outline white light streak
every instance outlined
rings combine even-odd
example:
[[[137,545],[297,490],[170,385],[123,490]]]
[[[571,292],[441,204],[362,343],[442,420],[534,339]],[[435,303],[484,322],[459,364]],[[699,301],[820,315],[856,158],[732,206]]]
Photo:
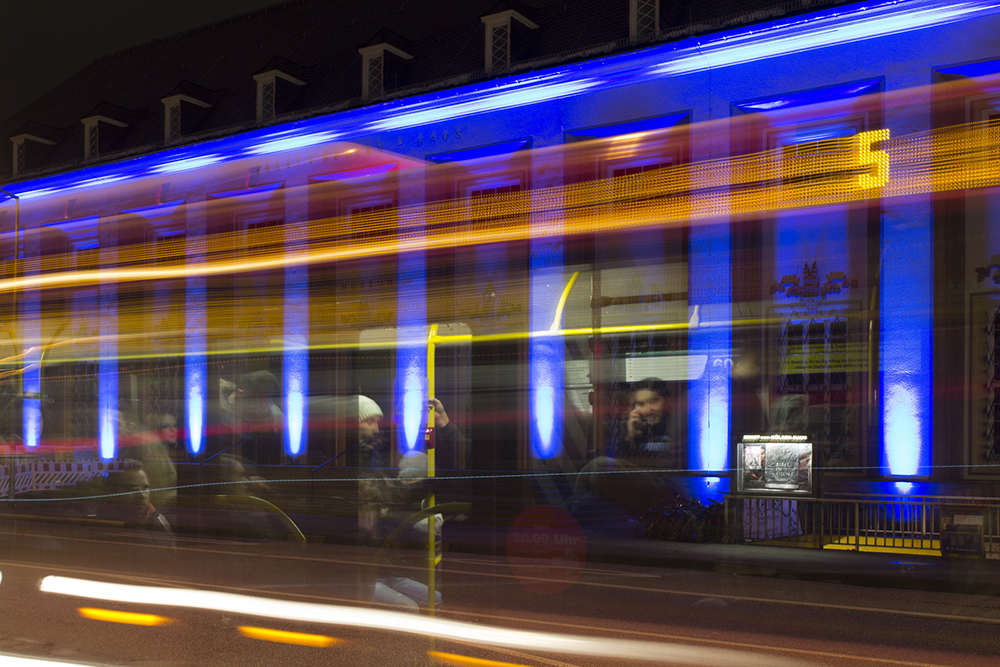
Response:
[[[283,620],[357,627],[420,635],[477,644],[554,653],[628,658],[638,660],[705,665],[729,665],[768,667],[802,665],[807,663],[776,656],[678,644],[564,635],[487,626],[386,610],[300,602],[256,597],[211,591],[118,584],[47,575],[40,584],[40,591],[115,602],[200,609]]]

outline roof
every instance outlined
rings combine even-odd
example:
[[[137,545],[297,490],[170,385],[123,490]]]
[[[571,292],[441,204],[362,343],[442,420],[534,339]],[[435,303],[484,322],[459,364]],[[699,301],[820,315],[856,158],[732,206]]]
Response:
[[[99,108],[128,110],[128,126],[115,145],[128,147],[118,155],[149,151],[163,144],[163,98],[181,93],[212,103],[199,118],[196,133],[185,138],[192,141],[208,133],[235,133],[255,126],[257,85],[252,75],[277,68],[308,83],[296,95],[295,106],[274,122],[363,104],[360,48],[386,40],[415,57],[395,82],[386,81],[386,97],[404,96],[422,90],[504,75],[507,71],[484,72],[484,29],[481,17],[513,6],[539,24],[514,67],[544,66],[583,57],[584,50],[605,44],[608,51],[629,49],[629,0],[538,0],[498,3],[494,0],[369,0],[363,4],[346,0],[294,0],[125,50],[97,60],[0,124],[0,133],[10,138],[28,126],[49,128],[59,141],[48,148],[44,164],[29,164],[29,173],[41,173],[80,164],[83,156],[83,128],[80,120]],[[702,0],[696,4],[661,1],[661,37],[669,40],[832,4],[835,0],[795,0],[778,6],[771,0]],[[10,179],[11,162],[0,158],[0,179]]]

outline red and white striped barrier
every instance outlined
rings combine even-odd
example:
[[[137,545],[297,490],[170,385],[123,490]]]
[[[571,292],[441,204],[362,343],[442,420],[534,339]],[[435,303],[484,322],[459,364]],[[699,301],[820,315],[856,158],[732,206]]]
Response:
[[[45,491],[54,490],[88,480],[111,471],[123,470],[127,467],[124,461],[113,460],[111,461],[74,461],[70,462],[36,461],[23,462],[15,465],[15,478],[14,495],[36,491]],[[10,465],[0,465],[0,499],[9,496]]]

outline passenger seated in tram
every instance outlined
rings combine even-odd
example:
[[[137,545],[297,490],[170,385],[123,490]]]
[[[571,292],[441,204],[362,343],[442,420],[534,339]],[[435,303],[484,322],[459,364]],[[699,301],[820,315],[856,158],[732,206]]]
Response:
[[[426,547],[431,522],[425,517],[414,520],[413,516],[421,510],[430,491],[430,481],[427,475],[428,458],[425,452],[411,452],[402,456],[398,472],[388,467],[389,453],[384,439],[379,437],[383,412],[375,401],[365,396],[349,399],[357,402],[357,453],[352,458],[359,474],[359,536],[362,541],[381,546],[374,566],[378,571],[371,592],[372,603],[388,605],[399,610],[415,612],[429,604],[429,590],[427,584],[418,580],[414,574],[426,569]],[[454,467],[455,447],[460,440],[457,426],[450,421],[442,403],[432,398],[428,404],[435,410],[435,430],[440,429],[440,440],[436,437],[436,448],[440,457]],[[443,517],[439,514],[434,516],[434,531],[440,545]],[[435,605],[440,605],[442,600],[440,591],[435,591]]]
[[[169,443],[163,440],[165,431],[169,435],[169,429],[153,428],[144,429],[140,427],[138,418],[132,413],[123,410],[118,412],[119,443],[119,457],[138,461],[148,480],[150,500],[159,508],[173,507],[176,503],[177,471],[169,450]],[[176,422],[171,415],[155,413],[149,416],[146,423],[162,425],[167,417],[174,423],[173,438],[176,443]]]
[[[668,432],[669,422],[669,402],[670,394],[665,382],[655,378],[646,378],[633,385],[631,395],[631,409],[627,417],[624,442],[618,448],[619,452],[673,455],[673,442]]]
[[[209,412],[210,433],[208,451],[209,455],[227,452],[239,455],[249,464],[272,465],[280,463],[284,415],[279,405],[281,398],[281,387],[272,372],[262,370],[243,374],[236,383],[220,378],[218,401],[211,401]]]
[[[174,543],[173,531],[168,520],[150,501],[150,487],[147,475],[138,461],[128,461],[126,469],[109,472],[105,484],[105,488],[109,501],[106,510],[106,518],[123,521],[126,527],[141,530],[146,537],[156,545],[173,547]]]
[[[242,454],[245,459],[258,465],[274,465],[280,463],[282,442],[281,434],[285,417],[278,404],[281,400],[281,391],[279,383],[273,374],[268,371],[254,371],[243,375],[238,384],[238,389],[234,396],[234,415],[239,431],[242,435]]]
[[[632,461],[637,458],[649,459],[667,466],[677,465],[673,441],[669,434],[670,420],[670,395],[667,383],[656,378],[647,378],[633,384],[630,393],[630,405],[619,440],[610,444],[607,456],[599,456],[587,463],[576,476],[573,494],[564,504],[570,512],[586,510],[599,498],[612,502],[634,513],[641,513],[660,500],[671,501],[679,495],[664,473],[650,473]]]

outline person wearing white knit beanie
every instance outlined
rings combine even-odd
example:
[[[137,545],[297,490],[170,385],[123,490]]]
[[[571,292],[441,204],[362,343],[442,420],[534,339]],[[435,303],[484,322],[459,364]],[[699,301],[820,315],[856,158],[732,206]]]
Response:
[[[359,441],[364,442],[373,440],[379,434],[379,423],[384,416],[382,411],[378,404],[372,399],[363,395],[357,396],[358,406],[357,414],[358,418]]]

